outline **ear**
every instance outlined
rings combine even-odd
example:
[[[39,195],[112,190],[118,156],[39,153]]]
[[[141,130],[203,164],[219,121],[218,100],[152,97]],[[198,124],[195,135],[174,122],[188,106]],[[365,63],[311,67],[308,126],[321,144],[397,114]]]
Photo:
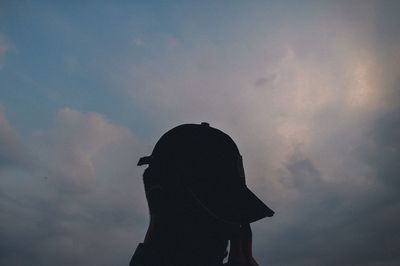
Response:
[[[163,188],[160,186],[154,186],[147,189],[146,190],[146,197],[148,202],[150,213],[150,214],[154,214],[156,215],[161,213],[165,208],[165,197]]]
[[[143,180],[145,193],[151,215],[160,213],[160,212],[163,208],[162,209],[162,204],[164,200],[164,190],[162,186],[160,184],[160,177],[158,172],[156,168],[152,167],[149,166],[145,171],[143,174]]]

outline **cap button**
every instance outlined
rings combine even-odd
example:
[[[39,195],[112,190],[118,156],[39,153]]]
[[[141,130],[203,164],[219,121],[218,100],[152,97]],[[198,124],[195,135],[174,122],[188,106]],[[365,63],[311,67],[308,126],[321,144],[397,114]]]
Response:
[[[202,122],[201,125],[206,126],[210,126],[210,124],[206,122]]]

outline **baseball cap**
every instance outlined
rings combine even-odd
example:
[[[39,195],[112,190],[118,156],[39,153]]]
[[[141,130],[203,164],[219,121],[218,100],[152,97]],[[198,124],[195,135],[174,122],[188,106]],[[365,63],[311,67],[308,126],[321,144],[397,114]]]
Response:
[[[160,167],[172,169],[176,174],[168,180],[162,180],[165,184],[182,186],[189,191],[192,197],[210,214],[223,221],[236,224],[250,223],[264,218],[273,216],[274,211],[266,205],[248,188],[246,184],[242,158],[234,141],[225,133],[218,129],[212,127],[207,123],[197,124],[182,124],[170,130],[163,135],[156,144],[150,156],[140,158],[138,165],[148,165],[152,167]]]

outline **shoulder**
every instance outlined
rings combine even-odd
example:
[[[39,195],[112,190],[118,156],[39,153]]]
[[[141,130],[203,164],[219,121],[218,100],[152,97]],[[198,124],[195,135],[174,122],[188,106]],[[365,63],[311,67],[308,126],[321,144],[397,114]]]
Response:
[[[156,251],[147,245],[143,244],[145,243],[140,243],[137,247],[130,261],[129,266],[162,266],[163,264],[159,256]]]

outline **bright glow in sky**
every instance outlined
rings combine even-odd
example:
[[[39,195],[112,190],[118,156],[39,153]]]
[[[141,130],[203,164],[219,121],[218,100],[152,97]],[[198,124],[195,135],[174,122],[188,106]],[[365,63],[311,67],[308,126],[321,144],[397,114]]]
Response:
[[[150,153],[155,143],[164,132],[179,124],[207,122],[232,136],[242,153],[249,187],[276,211],[276,216],[254,223],[255,256],[261,265],[399,265],[400,186],[398,166],[399,150],[400,5],[398,1],[173,1],[136,1],[85,3],[42,1],[0,1],[0,265],[127,265],[136,246],[143,238],[149,220],[141,178],[143,169],[135,166],[139,157]]]

